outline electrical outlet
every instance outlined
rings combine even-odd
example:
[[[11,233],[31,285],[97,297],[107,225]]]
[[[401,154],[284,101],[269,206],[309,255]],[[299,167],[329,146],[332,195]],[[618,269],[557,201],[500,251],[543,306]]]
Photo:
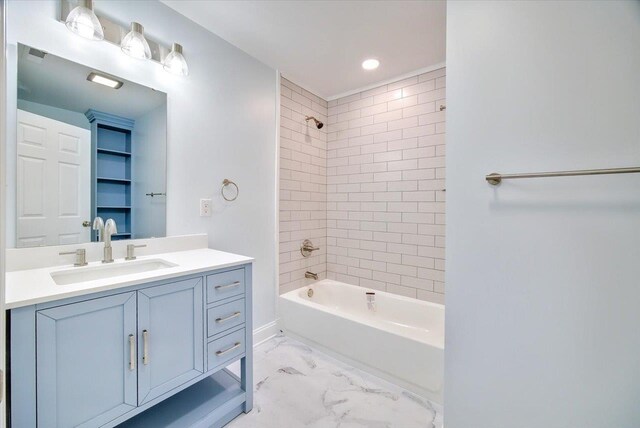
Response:
[[[212,214],[212,199],[200,199],[200,216],[211,216]]]

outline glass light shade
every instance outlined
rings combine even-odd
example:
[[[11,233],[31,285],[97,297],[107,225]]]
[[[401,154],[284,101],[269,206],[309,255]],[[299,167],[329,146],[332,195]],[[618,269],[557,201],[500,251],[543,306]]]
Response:
[[[91,40],[100,41],[104,39],[104,35],[103,28],[93,10],[92,6],[92,2],[88,0],[86,6],[78,6],[70,12],[65,22],[68,29],[74,33],[84,38]]]
[[[163,62],[163,66],[165,70],[173,74],[187,76],[189,72],[187,63],[182,53],[182,47],[179,43],[174,43],[171,51],[167,56]]]
[[[122,39],[121,48],[123,52],[132,57],[139,59],[151,59],[151,51],[148,43],[143,34],[144,30],[142,25],[133,21],[131,24],[131,31]]]

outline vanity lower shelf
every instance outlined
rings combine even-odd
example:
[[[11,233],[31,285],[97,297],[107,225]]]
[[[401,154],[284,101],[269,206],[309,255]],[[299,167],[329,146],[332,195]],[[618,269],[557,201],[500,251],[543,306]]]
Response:
[[[158,427],[173,428],[196,427],[222,427],[242,412],[242,405],[246,399],[246,393],[242,388],[240,379],[227,370],[223,369],[180,392],[168,399],[119,425],[124,428],[141,428]]]

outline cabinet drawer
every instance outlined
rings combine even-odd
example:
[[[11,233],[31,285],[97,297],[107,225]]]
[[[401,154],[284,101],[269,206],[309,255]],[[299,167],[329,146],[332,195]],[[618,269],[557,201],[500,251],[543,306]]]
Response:
[[[244,269],[237,269],[235,270],[209,275],[207,277],[207,302],[210,303],[223,299],[243,294],[245,290]]]
[[[245,322],[245,299],[241,299],[208,309],[207,313],[208,333],[208,337],[214,336],[214,335],[242,324]]]
[[[211,370],[229,361],[245,352],[245,329],[241,329],[228,335],[211,342],[208,345],[208,370]]]

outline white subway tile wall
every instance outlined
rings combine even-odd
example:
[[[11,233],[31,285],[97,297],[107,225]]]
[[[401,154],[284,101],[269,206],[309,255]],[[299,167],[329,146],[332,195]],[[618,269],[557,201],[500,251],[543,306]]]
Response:
[[[325,101],[283,78],[281,102],[280,208],[280,293],[314,282],[303,277],[306,270],[327,278],[425,300],[444,303],[445,159],[445,72],[444,68],[329,102]],[[306,237],[322,249],[307,259],[302,257],[298,248]],[[326,124],[320,131],[304,122],[304,115],[313,115]]]
[[[280,168],[280,235],[279,274],[280,294],[316,281],[304,278],[307,270],[318,274],[320,280],[326,277],[327,231],[326,227],[327,205],[326,182],[327,130],[327,102],[282,77],[281,84]],[[307,258],[302,257],[300,247],[304,239],[309,239],[320,249]],[[305,123],[305,116],[314,116],[326,125],[319,131],[313,122]]]
[[[327,166],[326,172],[327,218],[327,277],[353,284],[435,302],[444,302],[445,166],[445,101],[446,72],[444,68],[333,101],[328,103]]]

